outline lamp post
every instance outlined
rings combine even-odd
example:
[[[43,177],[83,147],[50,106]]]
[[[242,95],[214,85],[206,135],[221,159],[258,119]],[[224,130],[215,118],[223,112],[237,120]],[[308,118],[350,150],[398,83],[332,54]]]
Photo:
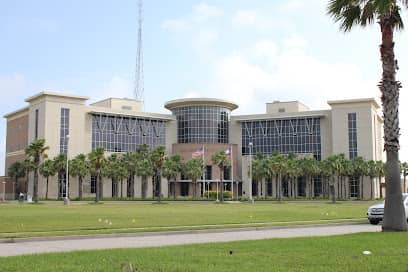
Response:
[[[252,197],[252,151],[253,143],[251,142],[249,142],[249,175],[249,189],[248,187],[249,197],[248,202],[250,203],[254,203],[254,201]]]
[[[66,161],[66,182],[65,187],[66,193],[64,201],[64,205],[69,205],[69,200],[68,196],[69,188],[68,182],[69,184],[69,160],[68,156],[69,144],[69,137],[70,139],[69,133],[67,136],[66,134],[67,144]]]
[[[5,202],[5,193],[6,187],[5,189],[6,183],[5,181],[2,182],[3,186],[3,194],[2,201]]]

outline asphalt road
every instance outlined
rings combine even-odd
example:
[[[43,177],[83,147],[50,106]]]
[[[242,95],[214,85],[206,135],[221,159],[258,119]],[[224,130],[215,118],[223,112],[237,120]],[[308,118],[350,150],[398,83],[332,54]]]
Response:
[[[31,239],[18,239],[13,243],[0,243],[0,256],[13,256],[39,253],[62,252],[81,250],[108,249],[117,248],[133,248],[152,247],[200,243],[223,242],[246,240],[257,240],[273,238],[303,237],[318,236],[326,236],[353,233],[362,232],[380,232],[382,227],[362,224],[317,225],[311,226],[281,227],[257,228],[217,230],[190,231],[172,232],[146,233],[119,235],[105,235],[102,237],[95,236],[75,237],[70,237]]]

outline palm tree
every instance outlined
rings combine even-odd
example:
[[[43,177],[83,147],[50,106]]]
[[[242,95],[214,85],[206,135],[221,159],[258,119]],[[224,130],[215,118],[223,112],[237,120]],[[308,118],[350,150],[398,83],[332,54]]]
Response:
[[[58,197],[62,197],[63,196],[62,194],[64,190],[63,184],[62,182],[66,173],[66,160],[67,158],[65,154],[64,153],[60,153],[55,157],[53,158],[53,162],[55,170],[58,174],[58,181],[59,183],[58,190],[61,191],[61,196],[58,192]],[[68,192],[65,193],[68,194]]]
[[[297,156],[289,154],[291,155],[289,156],[288,157],[288,165],[287,174],[289,179],[288,192],[288,196],[293,198],[296,196],[295,189],[295,183],[302,172],[302,168],[300,166],[300,160],[295,157]]]
[[[256,187],[261,188],[260,190],[258,188],[258,198],[259,196],[259,191],[263,191],[262,190],[262,183],[263,179],[267,178],[268,174],[267,161],[266,156],[261,153],[257,153],[254,158],[252,164],[252,174],[253,180],[257,181],[258,185],[259,186]],[[266,198],[266,193],[265,196]]]
[[[31,172],[35,169],[34,160],[33,162],[32,158],[27,157],[22,161],[25,173],[26,181],[25,180],[24,190],[27,195],[28,192],[29,176],[30,172]]]
[[[40,166],[39,169],[40,174],[44,177],[46,178],[46,190],[45,199],[48,199],[49,178],[50,176],[54,176],[56,174],[56,170],[54,166],[54,164],[52,160],[46,159],[48,160],[43,161]]]
[[[181,156],[179,155],[173,155],[169,157],[166,157],[163,163],[163,168],[162,172],[163,176],[167,178],[168,182],[168,197],[170,197],[170,181],[173,180],[173,195],[175,199],[175,183],[179,173],[181,172],[182,167],[181,160]]]
[[[165,152],[166,150],[164,146],[157,146],[150,154],[150,160],[153,166],[154,172],[154,179],[156,183],[157,181],[158,191],[157,193],[159,198],[158,201],[161,202],[162,194],[162,187],[161,180],[163,164],[165,157]],[[153,198],[155,195],[155,184],[153,184]]]
[[[396,70],[398,68],[394,53],[394,43],[393,38],[395,30],[403,29],[403,21],[400,13],[402,8],[408,8],[408,0],[403,0],[329,0],[328,13],[333,17],[336,22],[341,22],[341,28],[345,31],[350,31],[355,25],[365,26],[377,22],[379,23],[381,31],[382,42],[380,50],[382,65],[382,78],[378,86],[382,94],[382,102],[384,117],[384,135],[386,156],[387,160],[386,165],[386,194],[384,215],[384,219],[382,227],[383,231],[407,231],[408,227],[405,216],[405,210],[402,203],[402,192],[400,184],[399,155],[399,126],[398,111],[400,82],[396,80]]]
[[[122,189],[122,184],[123,178],[127,177],[128,173],[126,168],[121,159],[122,158],[119,158],[117,154],[112,154],[107,160],[107,162],[105,166],[102,171],[104,176],[111,178],[112,182],[112,184],[116,184],[116,188],[118,188],[118,181],[121,181],[121,191]],[[118,197],[118,191],[117,189],[114,195],[113,193],[115,192],[112,192],[112,197]]]
[[[34,171],[33,194],[34,202],[38,204],[38,171],[40,164],[40,160],[47,157],[46,150],[50,149],[49,148],[48,146],[45,146],[45,139],[37,139],[30,143],[30,144],[25,150],[26,155],[33,160],[34,166]]]
[[[134,186],[134,182],[137,169],[138,165],[138,159],[139,161],[138,154],[135,152],[127,152],[122,158],[123,166],[125,167],[128,174],[127,185],[127,196],[133,198],[135,194]]]
[[[136,152],[137,154],[137,167],[136,171],[138,176],[142,177],[141,188],[142,198],[146,198],[147,192],[147,179],[154,174],[153,166],[149,155],[150,151],[148,146],[144,144],[139,146]]]
[[[12,163],[8,169],[8,176],[14,178],[15,180],[15,185],[16,187],[18,183],[18,179],[24,177],[25,175],[25,171],[24,166],[22,162],[17,161],[13,163]]]
[[[183,168],[183,172],[186,177],[192,180],[193,186],[193,198],[196,198],[196,187],[197,181],[203,174],[203,162],[202,158],[194,158],[186,162]]]
[[[386,167],[384,162],[382,161],[376,161],[377,174],[379,182],[380,198],[383,198],[382,190],[381,186],[382,182],[381,182],[383,177],[386,175]]]
[[[98,147],[90,153],[88,155],[89,165],[91,174],[95,175],[97,179],[96,190],[96,195],[95,202],[98,203],[100,199],[103,195],[102,186],[102,169],[105,167],[106,163],[106,159],[104,153],[104,148],[100,147]]]
[[[224,181],[223,183],[224,168],[230,166],[231,164],[230,158],[228,157],[227,156],[224,150],[222,150],[217,152],[212,155],[212,162],[216,165],[218,166],[220,173],[221,193],[221,202],[225,201],[224,200]]]
[[[366,176],[368,171],[367,170],[367,165],[365,161],[362,157],[359,156],[354,158],[351,161],[353,168],[353,177],[354,177],[359,181],[358,186],[360,187],[359,190],[359,197],[362,198],[363,198],[363,191],[364,189],[363,184],[363,180],[364,176]]]
[[[117,177],[119,180],[121,185],[120,188],[120,197],[123,198],[123,179],[129,177],[129,174],[126,163],[125,162],[123,157],[120,158],[122,159],[120,159],[117,171]]]
[[[344,157],[344,154],[339,154],[335,155],[332,155],[327,158],[328,166],[330,168],[330,172],[332,175],[331,190],[330,190],[332,194],[332,200],[334,204],[336,201],[335,192],[336,182],[337,180],[337,188],[338,186],[337,194],[339,197],[339,185],[340,175],[344,172],[343,169],[342,157]],[[334,179],[334,176],[336,176],[336,179]]]
[[[282,179],[283,177],[287,172],[288,167],[287,162],[287,157],[284,156],[278,153],[274,153],[270,158],[269,163],[271,163],[271,169],[272,167],[274,173],[276,173],[277,179],[277,197],[279,202],[283,201],[282,200]]]
[[[80,201],[82,199],[83,191],[83,179],[89,172],[89,164],[87,160],[86,155],[82,154],[78,154],[74,159],[70,161],[69,166],[69,172],[72,177],[78,177],[78,197]]]
[[[367,162],[367,174],[370,178],[370,184],[371,191],[370,198],[373,199],[374,197],[374,178],[378,176],[377,175],[376,162],[373,160],[371,160]]]

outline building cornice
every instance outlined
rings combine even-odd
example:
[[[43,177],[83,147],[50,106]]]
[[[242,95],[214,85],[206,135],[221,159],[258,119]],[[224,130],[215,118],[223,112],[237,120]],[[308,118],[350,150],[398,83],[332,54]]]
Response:
[[[353,99],[339,100],[335,100],[327,101],[327,102],[330,106],[335,105],[349,104],[364,103],[370,103],[374,105],[377,109],[380,108],[380,105],[376,98],[361,98],[359,99]]]
[[[83,101],[89,100],[89,97],[69,94],[60,93],[47,91],[43,91],[30,97],[24,100],[27,102],[29,102],[29,103],[42,97],[49,96],[57,97],[62,98],[66,98],[78,100]]]
[[[311,117],[325,117],[329,115],[331,111],[327,110],[323,110],[321,111],[311,111],[295,112],[291,113],[273,114],[261,114],[247,115],[231,116],[232,121],[243,122],[248,121],[263,120],[284,119],[306,118]]]
[[[2,116],[5,118],[8,119],[15,117],[19,117],[27,115],[29,111],[29,106],[26,106],[26,107],[19,109],[10,113],[8,113]]]
[[[165,103],[164,107],[169,110],[171,110],[178,107],[198,105],[220,106],[223,107],[230,109],[231,111],[237,109],[238,105],[230,101],[225,100],[221,99],[211,98],[185,98],[183,99],[178,99],[169,101]]]

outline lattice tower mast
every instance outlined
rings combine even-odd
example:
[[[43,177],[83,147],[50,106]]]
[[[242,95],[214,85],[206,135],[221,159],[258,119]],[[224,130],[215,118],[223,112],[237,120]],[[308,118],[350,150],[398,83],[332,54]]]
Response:
[[[140,100],[144,101],[144,84],[143,63],[143,46],[142,37],[143,15],[143,0],[139,0],[138,5],[138,38],[137,47],[136,66],[135,83],[134,94],[134,98]]]

